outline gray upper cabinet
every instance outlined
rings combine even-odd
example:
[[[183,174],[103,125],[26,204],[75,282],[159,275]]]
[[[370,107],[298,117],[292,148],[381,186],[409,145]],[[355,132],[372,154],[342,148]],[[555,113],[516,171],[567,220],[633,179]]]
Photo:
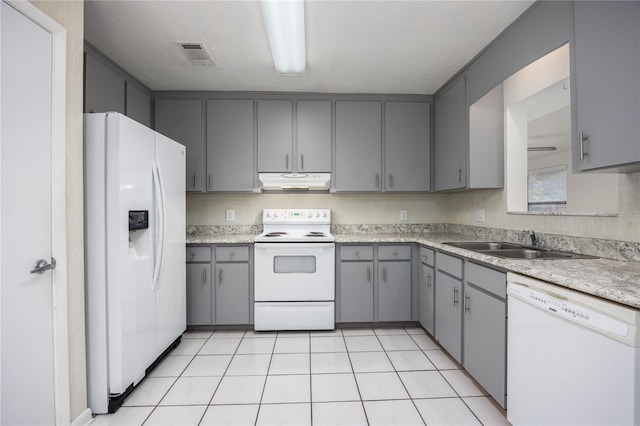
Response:
[[[254,104],[252,100],[207,100],[207,107],[207,185],[207,191],[217,191],[246,192],[254,190],[255,167],[254,162]]]
[[[202,115],[202,102],[198,99],[155,99],[155,130],[170,138],[175,140],[186,147],[186,191],[202,191],[204,187],[204,145]]]
[[[291,172],[293,169],[293,102],[286,100],[258,100],[257,124],[258,146],[258,172]]]
[[[117,112],[125,114],[125,79],[103,63],[89,54],[85,52],[85,87],[84,112],[93,112],[97,113],[104,112]]]
[[[468,143],[467,131],[468,127],[468,118],[465,97],[465,78],[460,78],[435,100],[434,109],[434,128],[435,146],[434,155],[435,191],[442,191],[465,188],[466,184],[467,158],[466,152]]]
[[[615,167],[623,171],[636,171],[640,169],[640,1],[575,1],[574,6],[575,32],[575,69],[573,73],[576,99],[574,103],[577,116],[577,132],[574,132],[575,141],[573,153],[575,166],[581,171]]]
[[[385,191],[390,192],[415,191],[430,191],[430,105],[425,102],[385,102]]]
[[[131,118],[148,127],[151,127],[151,100],[150,95],[133,84],[127,81],[126,84],[126,115]]]
[[[296,103],[297,121],[296,143],[297,151],[295,169],[299,172],[331,172],[332,113],[330,101],[299,101]]]
[[[335,191],[354,192],[376,192],[381,190],[381,175],[382,153],[381,102],[367,101],[336,101],[336,142],[335,183],[334,187]]]

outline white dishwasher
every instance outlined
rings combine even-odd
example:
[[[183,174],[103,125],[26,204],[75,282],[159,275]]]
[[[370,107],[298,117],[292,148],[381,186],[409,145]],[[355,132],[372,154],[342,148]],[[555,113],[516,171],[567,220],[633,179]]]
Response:
[[[588,295],[509,272],[508,277],[507,418],[514,425],[640,425],[640,311]]]

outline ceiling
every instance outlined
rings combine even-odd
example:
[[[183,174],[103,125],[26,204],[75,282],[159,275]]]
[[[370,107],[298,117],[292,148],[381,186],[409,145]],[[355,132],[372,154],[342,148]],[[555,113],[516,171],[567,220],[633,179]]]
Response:
[[[531,5],[534,1],[440,1],[306,0],[305,5],[307,59],[307,74],[296,76],[276,75],[258,1],[180,1],[86,1],[85,6],[85,39],[152,90],[290,91],[296,92],[432,94],[467,63]],[[212,67],[193,66],[177,45],[177,41],[202,42],[213,56],[216,64]]]

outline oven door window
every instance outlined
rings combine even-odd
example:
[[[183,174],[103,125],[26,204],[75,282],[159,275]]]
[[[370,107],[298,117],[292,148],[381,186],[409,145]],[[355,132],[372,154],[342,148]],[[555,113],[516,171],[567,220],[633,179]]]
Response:
[[[316,273],[316,256],[274,256],[273,267],[274,273],[279,274],[297,273],[306,274],[312,274]]]

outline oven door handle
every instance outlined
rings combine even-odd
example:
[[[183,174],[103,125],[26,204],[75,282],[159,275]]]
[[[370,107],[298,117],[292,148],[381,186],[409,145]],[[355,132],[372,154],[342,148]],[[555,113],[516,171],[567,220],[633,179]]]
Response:
[[[327,243],[319,242],[312,243],[296,242],[283,243],[254,243],[255,249],[281,249],[288,250],[295,249],[293,250],[313,248],[314,249],[331,249],[335,248],[335,243],[331,242],[325,242]]]

